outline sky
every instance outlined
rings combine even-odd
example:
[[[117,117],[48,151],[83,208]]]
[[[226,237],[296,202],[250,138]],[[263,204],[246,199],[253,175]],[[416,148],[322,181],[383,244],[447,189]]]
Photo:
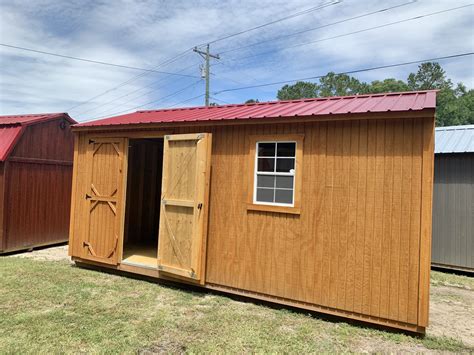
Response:
[[[330,71],[339,72],[445,56],[474,51],[474,5],[408,21],[403,20],[474,3],[466,0],[317,0],[204,1],[116,0],[91,1],[85,0],[58,1],[48,0],[0,0],[0,43],[127,66],[157,70],[178,75],[141,71],[67,59],[0,46],[0,114],[13,114],[51,112],[67,112],[79,122],[140,110],[203,105],[205,87],[200,68],[204,60],[191,48],[211,42],[211,53],[220,54],[220,59],[211,59],[211,101],[220,104],[244,102],[248,99],[275,100],[279,85],[230,91],[223,90],[321,75]],[[469,88],[474,88],[474,56],[439,61],[453,83],[462,82]],[[353,74],[362,81],[382,80],[390,77],[405,80],[410,72],[416,72],[418,64]],[[225,39],[218,39],[302,12],[304,14]]]

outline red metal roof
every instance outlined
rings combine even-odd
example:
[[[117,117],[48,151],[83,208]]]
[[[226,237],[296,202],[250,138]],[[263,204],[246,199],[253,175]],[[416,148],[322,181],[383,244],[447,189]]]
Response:
[[[436,90],[425,91],[374,94],[338,97],[314,98],[297,100],[265,102],[253,104],[243,104],[203,107],[195,107],[171,109],[141,111],[79,124],[74,127],[86,127],[139,124],[208,121],[254,119],[269,118],[289,118],[303,116],[337,115],[354,113],[415,111],[436,107]]]
[[[24,127],[36,123],[62,117],[73,124],[76,123],[67,113],[47,113],[43,114],[12,115],[0,116],[0,162],[6,159],[23,133]]]
[[[26,125],[35,123],[39,121],[49,120],[63,116],[67,120],[72,123],[77,123],[66,113],[44,113],[42,114],[34,114],[12,115],[8,115],[0,116],[0,125],[12,125],[17,124]]]
[[[5,160],[8,156],[17,141],[21,135],[23,128],[22,126],[0,126],[0,162]]]

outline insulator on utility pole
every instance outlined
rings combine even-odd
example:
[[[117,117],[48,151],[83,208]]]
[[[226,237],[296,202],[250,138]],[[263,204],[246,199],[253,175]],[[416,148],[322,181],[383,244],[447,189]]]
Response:
[[[211,45],[207,44],[205,52],[200,50],[196,47],[192,50],[197,53],[203,57],[205,61],[205,65],[201,67],[201,76],[205,79],[206,83],[205,96],[205,106],[209,106],[209,99],[210,93],[209,95],[210,81],[210,58],[220,59],[220,56],[216,54],[216,55],[210,53],[210,46]]]

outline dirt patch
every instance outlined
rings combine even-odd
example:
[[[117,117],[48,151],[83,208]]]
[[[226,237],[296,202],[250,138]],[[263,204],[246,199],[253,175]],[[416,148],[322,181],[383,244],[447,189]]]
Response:
[[[71,261],[71,259],[68,255],[68,245],[63,245],[59,246],[49,247],[38,249],[31,251],[27,251],[11,254],[10,257],[30,258],[35,260],[58,261]]]
[[[430,313],[430,324],[427,330],[427,335],[438,336],[446,336],[461,340],[465,344],[474,348],[474,290],[463,288],[447,286],[431,286]]]
[[[417,353],[432,353],[436,352],[427,348],[421,344],[409,344],[397,343],[378,338],[359,337],[354,341],[351,347],[351,350],[358,353],[369,353],[392,354]]]

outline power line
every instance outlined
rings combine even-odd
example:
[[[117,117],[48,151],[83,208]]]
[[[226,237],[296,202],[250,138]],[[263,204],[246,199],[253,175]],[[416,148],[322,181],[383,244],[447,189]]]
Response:
[[[169,77],[164,77],[157,81],[155,81],[145,86],[115,98],[85,111],[79,113],[76,115],[82,115],[92,111],[94,111],[101,107],[105,106],[109,104],[143,90],[154,85],[161,83]],[[131,99],[119,104],[114,107],[126,105],[125,104],[135,100],[144,96],[163,87],[165,85],[161,85],[153,89]],[[196,62],[191,65],[186,67],[178,72],[182,72],[192,67],[196,67]],[[106,109],[98,114],[103,114],[111,109]]]
[[[225,104],[230,104],[228,105],[232,104],[228,102],[221,99],[219,99],[213,96],[210,97],[210,98],[217,101],[221,102]]]
[[[467,52],[463,53],[440,57],[418,60],[407,62],[379,66],[342,72],[336,73],[336,75],[351,74],[382,69],[421,63],[442,60],[457,58],[461,57],[470,56],[474,54],[474,52]],[[212,95],[217,95],[226,92],[236,91],[249,89],[254,88],[278,85],[301,81],[307,80],[311,80],[323,78],[326,75],[319,75],[310,77],[295,79],[281,81],[241,87],[226,89],[222,90],[212,93]]]
[[[113,87],[90,98],[71,107],[65,110],[66,113],[76,108],[84,105],[121,87],[125,86],[131,82],[132,82],[147,74],[148,73],[144,72],[127,80]],[[192,47],[167,60],[161,63],[154,67],[155,68],[170,64],[181,58],[187,54],[188,52],[191,53]]]
[[[266,43],[276,41],[287,38],[314,31],[320,29],[343,23],[380,13],[392,10],[398,8],[416,3],[419,0],[413,0],[408,2],[393,6],[370,12],[362,14],[341,20],[334,22],[307,29],[284,35],[260,41],[246,45],[230,49],[225,51],[221,51],[220,54],[224,54],[260,45]]]
[[[184,103],[200,98],[204,96],[205,96],[205,94],[201,94],[196,96],[195,96],[185,100],[181,101],[170,106],[165,107],[167,108],[171,108]]]
[[[343,0],[337,0],[331,2],[320,5],[304,10],[294,13],[278,19],[244,30],[231,34],[223,36],[212,41],[204,43],[198,46],[202,46],[208,44],[213,44],[220,41],[224,40],[262,28],[290,19],[310,13],[326,7],[332,6],[340,3]]]
[[[413,17],[389,23],[372,27],[343,34],[307,42],[305,42],[287,46],[283,50],[316,43],[334,39],[369,31],[402,23],[415,20],[448,12],[471,6],[474,6],[474,4],[470,4],[457,7],[426,14]],[[252,58],[276,52],[279,50],[270,50],[272,51],[267,51],[248,56],[227,59],[228,61],[232,61],[236,62],[241,61],[245,59]]]
[[[138,67],[124,65],[113,63],[95,60],[77,57],[55,53],[38,50],[1,43],[0,42],[0,46],[26,51],[63,58],[91,63],[122,68],[142,71],[146,72],[150,72],[162,74],[180,76],[198,78],[198,76],[161,71],[153,69],[142,68]]]
[[[278,20],[272,21],[249,29],[240,31],[236,33],[219,38],[216,39],[208,43],[210,44],[243,34],[266,26],[305,14],[329,6],[336,5],[343,0],[337,0],[330,3],[311,8],[291,15],[285,17]],[[126,85],[131,82],[143,76],[147,72],[144,72],[124,82],[88,99],[65,110],[66,111],[70,111],[78,107],[88,103],[100,97],[121,87]],[[173,61],[178,59],[187,53],[193,50],[196,47],[191,47],[171,59],[160,64],[154,68],[169,64]],[[200,45],[201,46],[207,43],[205,43]]]
[[[140,108],[142,108],[151,104],[154,104],[161,101],[165,99],[176,95],[196,85],[202,81],[202,79],[199,79],[199,80],[177,91],[163,97],[129,109],[116,112],[109,114],[105,116],[96,117],[90,120],[84,121],[81,122],[86,122],[102,118],[109,117],[117,115],[131,111],[134,111]]]

